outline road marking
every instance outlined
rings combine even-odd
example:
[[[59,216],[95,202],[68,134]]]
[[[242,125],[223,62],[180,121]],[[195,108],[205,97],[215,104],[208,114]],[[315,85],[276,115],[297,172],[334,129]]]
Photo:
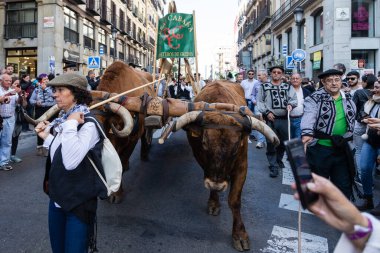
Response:
[[[279,253],[283,252],[290,253],[298,253],[298,231],[278,226],[274,226],[272,232],[271,236],[267,242],[268,246],[260,251],[264,253]],[[306,233],[301,233],[302,252],[313,253],[328,253],[328,246],[327,239],[323,237],[313,235]]]
[[[282,179],[282,184],[287,185],[291,185],[294,181],[293,173],[292,172],[291,168],[285,165],[285,168],[282,169],[283,178]]]
[[[298,212],[299,201],[298,203],[298,201],[294,199],[293,195],[281,193],[280,201],[279,204],[279,208],[281,208],[289,210]],[[313,215],[312,213],[307,210],[304,210],[301,208],[302,213],[310,214]]]

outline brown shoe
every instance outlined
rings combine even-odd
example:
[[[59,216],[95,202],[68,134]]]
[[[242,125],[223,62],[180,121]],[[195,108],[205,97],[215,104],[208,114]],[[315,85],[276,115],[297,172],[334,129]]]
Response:
[[[363,211],[370,210],[374,208],[373,201],[373,197],[371,196],[365,196],[364,199],[361,204],[357,205],[354,205],[359,209],[357,210]]]

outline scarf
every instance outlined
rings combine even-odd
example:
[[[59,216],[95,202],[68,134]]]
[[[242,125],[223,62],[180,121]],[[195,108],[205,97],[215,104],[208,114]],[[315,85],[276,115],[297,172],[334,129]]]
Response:
[[[75,104],[68,112],[66,112],[63,110],[61,110],[57,118],[52,121],[49,125],[51,127],[57,132],[62,132],[63,129],[62,128],[61,124],[65,122],[69,116],[71,114],[75,112],[82,112],[85,114],[91,113],[86,105],[79,104]]]
[[[380,96],[376,95],[373,95],[372,98],[375,103],[380,103]]]

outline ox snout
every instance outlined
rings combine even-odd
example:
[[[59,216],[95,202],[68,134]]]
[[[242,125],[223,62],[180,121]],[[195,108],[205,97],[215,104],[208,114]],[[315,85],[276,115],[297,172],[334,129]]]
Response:
[[[208,178],[207,177],[204,181],[204,184],[207,189],[211,190],[222,191],[226,191],[228,187],[228,183],[227,181],[219,182],[221,183],[213,181]]]

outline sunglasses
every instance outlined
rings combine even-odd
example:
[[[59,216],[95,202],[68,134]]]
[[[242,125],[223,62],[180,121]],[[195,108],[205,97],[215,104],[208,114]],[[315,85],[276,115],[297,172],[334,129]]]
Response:
[[[356,80],[358,78],[354,77],[348,77],[347,80]]]
[[[280,71],[273,71],[270,73],[275,74],[282,74],[282,72]]]
[[[248,73],[248,75],[255,75],[252,73]]]

